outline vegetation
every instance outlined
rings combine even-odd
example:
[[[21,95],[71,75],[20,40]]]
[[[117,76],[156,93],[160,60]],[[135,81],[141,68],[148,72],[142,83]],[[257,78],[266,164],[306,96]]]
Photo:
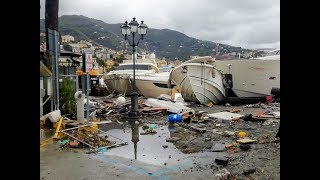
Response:
[[[75,112],[75,101],[74,97],[75,91],[74,84],[73,80],[69,79],[65,78],[67,79],[63,79],[63,80],[59,87],[59,92],[60,100],[59,107],[61,111],[62,114],[71,114]]]

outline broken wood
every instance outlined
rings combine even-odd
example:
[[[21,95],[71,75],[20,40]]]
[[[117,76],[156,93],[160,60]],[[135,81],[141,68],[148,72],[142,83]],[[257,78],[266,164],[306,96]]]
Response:
[[[96,149],[97,148],[93,146],[75,137],[65,132],[61,132],[71,137],[72,138],[73,138],[86,145],[92,148]]]
[[[238,139],[237,142],[242,144],[246,144],[255,142],[257,141],[252,139],[246,138],[242,139]]]
[[[58,138],[59,131],[63,120],[63,117],[59,117],[61,118],[59,119],[57,127],[55,133],[53,137],[54,139]]]
[[[76,129],[83,127],[91,126],[97,124],[99,125],[100,124],[112,123],[112,121],[104,121],[100,122],[92,122],[88,124],[84,125],[79,125],[76,127],[65,129],[58,132],[63,132],[71,130]]]

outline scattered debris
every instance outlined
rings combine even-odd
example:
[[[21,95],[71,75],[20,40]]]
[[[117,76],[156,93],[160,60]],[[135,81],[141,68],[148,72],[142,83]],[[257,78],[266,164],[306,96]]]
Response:
[[[211,132],[217,134],[222,135],[224,133],[222,132],[217,129],[212,129]]]
[[[206,115],[208,116],[208,117],[220,119],[225,120],[236,120],[240,119],[243,115],[234,113],[226,112],[221,112],[217,113],[214,113]]]
[[[202,133],[206,132],[206,129],[202,128],[200,128],[193,126],[189,126],[191,129],[196,131],[200,133]]]
[[[75,140],[74,141],[70,141],[69,143],[70,147],[79,147],[80,143],[79,141]]]
[[[246,151],[250,149],[252,147],[250,145],[246,144],[240,144],[239,147],[242,151]]]
[[[214,175],[215,178],[219,180],[227,180],[231,178],[231,174],[227,169],[223,168],[224,169],[221,169],[216,173]]]
[[[248,175],[253,173],[256,172],[256,169],[253,168],[251,169],[244,170],[243,175],[248,176]]]
[[[230,136],[234,136],[235,134],[235,132],[229,131],[227,130],[223,132],[225,136],[229,137]]]
[[[221,126],[221,124],[217,124],[214,126],[219,127]]]
[[[166,138],[166,142],[175,142],[181,140],[181,138],[175,137],[169,137],[171,138]]]
[[[236,113],[241,112],[241,109],[233,109],[229,112],[232,113]]]
[[[223,157],[219,157],[215,158],[215,161],[217,165],[226,166],[227,165],[229,160],[227,159],[229,158]]]
[[[269,119],[265,121],[262,125],[267,126],[267,125],[271,125],[279,122],[279,120],[273,119]]]
[[[253,143],[257,141],[249,138],[244,138],[242,139],[238,139],[237,142],[242,144]]]
[[[156,134],[157,132],[157,131],[151,128],[147,129],[146,128],[145,132],[140,133],[140,135],[145,135],[152,134]]]
[[[160,94],[158,98],[157,96],[157,99],[169,101],[171,101],[171,96],[166,94]]]
[[[232,143],[225,146],[225,147],[229,149],[232,149],[236,147],[238,145],[236,143]]]
[[[96,149],[98,150],[96,151],[101,152],[107,152],[107,148],[105,147],[100,147]]]
[[[210,151],[215,152],[221,152],[226,151],[226,148],[224,144],[216,143],[211,149]]]
[[[183,105],[168,101],[161,100],[152,98],[148,98],[145,102],[145,105],[153,107],[158,107],[167,108],[169,112],[170,112],[178,114],[185,112],[193,112],[191,113],[195,114],[195,111],[192,109]]]
[[[246,134],[248,133],[241,131],[240,131],[237,135],[238,137],[243,138],[248,135]]]
[[[116,105],[120,105],[126,103],[126,100],[123,96],[119,96],[121,97],[118,97],[114,103]]]
[[[280,118],[280,112],[272,112],[273,116],[278,119]]]

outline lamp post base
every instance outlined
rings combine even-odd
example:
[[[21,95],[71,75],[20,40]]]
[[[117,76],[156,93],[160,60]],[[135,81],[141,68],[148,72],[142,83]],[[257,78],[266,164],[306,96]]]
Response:
[[[138,93],[134,91],[131,94],[131,111],[129,113],[130,118],[132,118],[137,119],[138,117],[138,112],[139,114],[138,107]]]

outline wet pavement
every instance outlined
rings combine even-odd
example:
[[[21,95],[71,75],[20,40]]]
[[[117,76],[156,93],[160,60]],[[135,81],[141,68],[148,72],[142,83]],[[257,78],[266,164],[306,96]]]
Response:
[[[99,125],[99,129],[107,132],[109,140],[114,143],[127,142],[127,145],[107,149],[107,152],[102,153],[88,154],[88,149],[75,148],[67,150],[61,150],[55,143],[42,148],[40,153],[41,179],[153,179],[214,179],[214,175],[220,167],[215,163],[215,158],[219,156],[229,157],[229,163],[226,167],[231,173],[243,178],[241,175],[250,168],[257,171],[253,174],[260,179],[280,179],[280,144],[270,143],[270,137],[274,136],[279,125],[277,122],[266,126],[261,123],[243,121],[232,123],[211,122],[203,123],[207,130],[205,133],[197,133],[193,131],[185,129],[179,126],[169,128],[166,115],[161,118],[156,118],[148,117],[140,120],[139,124],[130,125],[123,120],[115,120],[110,124]],[[253,144],[250,150],[243,152],[239,150],[219,152],[212,152],[211,149],[219,144],[224,143],[228,144],[234,141],[234,138],[212,133],[212,130],[217,128],[221,131],[227,130],[232,131],[245,130],[251,137],[255,137],[260,141],[269,141],[265,143]],[[238,107],[214,106],[213,108],[203,107],[193,107],[196,111],[201,110],[207,111],[211,113]],[[141,126],[145,123],[155,124],[156,134],[139,135],[144,131]],[[241,114],[251,113],[256,114],[262,110],[259,108],[246,108],[241,110]],[[168,137],[179,137],[181,140],[177,142],[165,142]],[[217,123],[221,124],[221,128],[216,126]],[[45,132],[48,136],[51,132]]]
[[[140,126],[138,131],[132,130],[131,126],[125,123],[121,125],[116,123],[100,126],[101,130],[106,131],[110,136],[107,138],[113,142],[128,142],[128,145],[108,149],[106,153],[86,154],[86,150],[81,149],[67,150],[58,150],[57,144],[53,144],[45,148],[42,148],[41,157],[41,178],[46,179],[77,179],[81,177],[85,179],[106,179],[101,175],[106,173],[93,175],[92,172],[100,173],[104,167],[108,168],[109,173],[113,174],[118,178],[124,172],[131,174],[130,177],[121,176],[122,179],[131,178],[136,179],[143,179],[149,177],[162,179],[166,179],[174,177],[182,178],[183,174],[191,173],[195,176],[203,177],[204,170],[198,170],[196,166],[200,164],[208,167],[206,173],[213,175],[210,166],[214,163],[214,158],[219,154],[226,154],[224,153],[206,152],[185,154],[178,150],[171,142],[166,142],[166,138],[170,137],[169,129],[165,126],[157,125],[155,129],[158,133],[151,135],[139,135],[143,131]],[[134,142],[136,142],[136,157],[135,152]],[[169,146],[164,149],[163,145]],[[56,163],[58,167],[54,167]],[[59,167],[64,163],[63,167]],[[137,133],[132,135],[132,132]],[[200,173],[194,173],[198,171]],[[50,170],[53,166],[54,168]]]

